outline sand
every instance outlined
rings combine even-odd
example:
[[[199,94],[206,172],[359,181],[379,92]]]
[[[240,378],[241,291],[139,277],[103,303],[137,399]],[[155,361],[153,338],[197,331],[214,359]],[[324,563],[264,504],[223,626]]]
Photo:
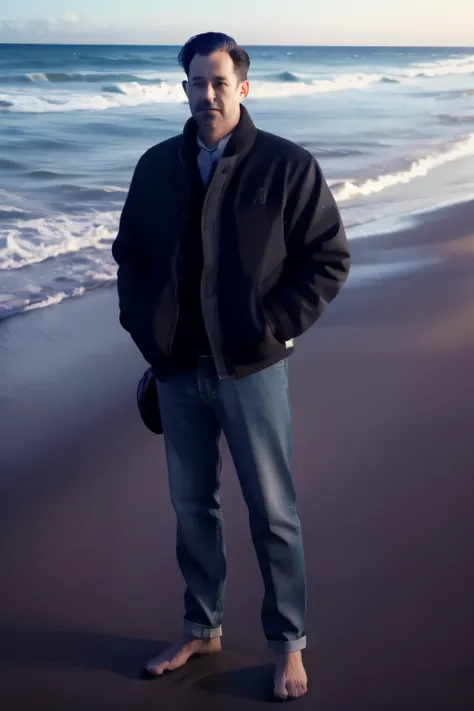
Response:
[[[294,437],[294,470],[308,561],[309,603],[307,664],[311,691],[299,704],[300,709],[332,711],[465,711],[474,707],[474,518],[472,514],[474,459],[474,230],[474,205],[466,204],[427,214],[397,233],[353,242],[354,268],[348,284],[318,325],[299,340],[290,366]],[[224,457],[223,504],[227,530],[229,572],[223,655],[197,661],[160,680],[143,680],[141,670],[181,629],[183,588],[174,556],[174,516],[169,499],[163,441],[143,428],[135,403],[135,386],[146,365],[118,324],[115,289],[110,289],[0,323],[0,571],[0,708],[5,711],[150,710],[155,709],[240,711],[269,706],[273,657],[266,649],[259,618],[262,587],[249,535],[246,511],[227,452]],[[391,276],[388,271],[396,263],[403,266]]]

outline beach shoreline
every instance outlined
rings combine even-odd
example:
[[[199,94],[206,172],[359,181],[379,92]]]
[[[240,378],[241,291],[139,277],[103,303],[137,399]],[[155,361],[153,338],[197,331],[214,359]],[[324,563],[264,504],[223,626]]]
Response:
[[[15,312],[35,310],[111,286],[116,279],[116,267],[109,248],[117,233],[121,211],[137,161],[150,147],[181,133],[190,113],[182,86],[183,72],[178,62],[178,48],[159,46],[89,46],[78,51],[73,45],[4,45],[0,45],[0,112],[3,130],[0,135],[0,168],[3,180],[0,190],[0,320]],[[369,235],[380,238],[380,232],[394,227],[403,216],[473,197],[474,111],[472,84],[474,48],[312,47],[253,46],[251,50],[250,91],[246,105],[257,127],[300,145],[316,158],[337,202],[351,239]]]
[[[472,375],[474,351],[474,203],[468,203],[424,215],[400,232],[351,242],[355,274],[317,326],[300,339],[290,362],[294,441],[294,473],[307,555],[309,591],[308,648],[306,655],[311,689],[299,707],[396,711],[464,711],[474,704],[474,631],[470,622],[474,585],[474,525],[471,508],[474,469]],[[0,475],[0,705],[8,711],[103,709],[146,711],[162,706],[187,711],[215,703],[224,711],[263,708],[270,669],[259,618],[262,591],[241,495],[225,446],[222,488],[229,561],[228,597],[224,627],[226,648],[220,660],[201,660],[151,686],[140,679],[141,666],[180,631],[183,588],[174,557],[174,516],[169,499],[163,441],[142,426],[135,401],[135,387],[146,365],[127,334],[119,327],[116,289],[106,289],[0,322],[1,386]],[[378,267],[399,263],[406,266],[393,273]],[[370,277],[357,275],[357,268],[370,268]]]

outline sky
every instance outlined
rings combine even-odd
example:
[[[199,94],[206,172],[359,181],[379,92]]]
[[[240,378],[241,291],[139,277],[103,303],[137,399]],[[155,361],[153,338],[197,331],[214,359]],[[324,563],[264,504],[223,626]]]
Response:
[[[241,0],[218,3],[213,0],[0,0],[0,42],[103,43],[152,44],[183,44],[191,35],[210,30],[222,31],[232,35],[241,44],[333,45],[367,45],[472,46],[474,42],[474,0],[324,0]]]

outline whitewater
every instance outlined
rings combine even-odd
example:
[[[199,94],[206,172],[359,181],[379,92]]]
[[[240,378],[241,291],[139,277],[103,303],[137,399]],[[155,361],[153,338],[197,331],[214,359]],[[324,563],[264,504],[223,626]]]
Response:
[[[135,163],[146,148],[179,132],[190,114],[181,84],[183,77],[176,60],[179,47],[89,47],[5,45],[0,47],[0,260],[0,318],[82,297],[87,291],[115,284],[116,270],[110,251]],[[474,197],[474,48],[417,48],[251,47],[251,92],[246,105],[258,126],[298,142],[317,158],[338,203],[351,240],[376,233],[378,224],[391,227],[415,212]]]

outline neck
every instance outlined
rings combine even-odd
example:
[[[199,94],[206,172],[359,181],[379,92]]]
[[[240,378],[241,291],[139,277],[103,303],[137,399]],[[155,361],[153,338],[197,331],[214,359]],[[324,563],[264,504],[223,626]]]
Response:
[[[205,129],[199,129],[198,135],[203,144],[210,150],[214,150],[218,145],[221,140],[228,134],[226,133],[222,134],[204,130]]]
[[[230,122],[225,126],[219,127],[214,127],[205,125],[199,127],[198,135],[206,147],[210,150],[217,148],[219,142],[233,132],[240,120],[240,111],[239,114],[234,121]]]
[[[257,137],[257,129],[244,106],[240,106],[240,116],[237,124],[233,125],[226,122],[226,129],[220,133],[223,136],[230,132],[232,133],[226,151],[229,156],[233,156],[252,146]],[[181,159],[184,164],[193,164],[196,154],[196,143],[197,133],[199,129],[199,135],[203,143],[209,140],[209,135],[204,135],[207,131],[202,131],[195,118],[192,117],[187,121],[183,131],[182,144],[180,151]]]

